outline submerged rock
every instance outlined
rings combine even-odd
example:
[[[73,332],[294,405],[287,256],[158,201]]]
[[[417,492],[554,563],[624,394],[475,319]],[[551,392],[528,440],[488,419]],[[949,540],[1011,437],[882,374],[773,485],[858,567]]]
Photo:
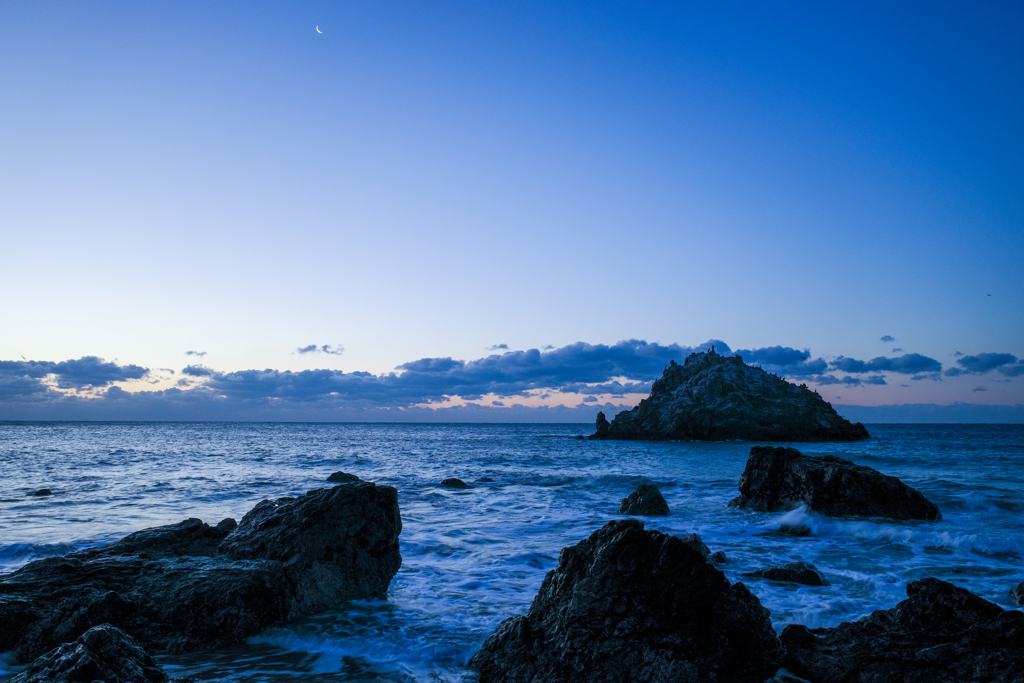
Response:
[[[1009,592],[1016,605],[1020,606],[1024,606],[1024,581],[1023,581],[1012,588],[1011,588]]]
[[[527,614],[506,619],[473,657],[468,666],[480,673],[480,683],[503,681],[510,683],[599,681],[604,682],[705,681],[762,683],[778,669],[784,651],[770,623],[768,610],[740,583],[732,584],[698,552],[679,538],[647,530],[636,520],[612,521],[575,546],[561,550],[558,567],[547,574]]]
[[[750,455],[739,481],[740,496],[730,501],[729,506],[768,512],[793,509],[805,504],[810,511],[830,516],[851,515],[885,517],[896,519],[938,520],[942,516],[937,506],[920,493],[896,478],[833,456],[810,456],[792,448],[757,446],[750,448]]]
[[[870,438],[862,423],[852,424],[837,414],[830,404],[804,385],[797,386],[765,371],[745,364],[739,356],[722,357],[712,349],[706,352],[690,354],[682,366],[672,361],[661,378],[654,382],[650,396],[633,409],[620,412],[609,425],[602,414],[598,415],[596,430],[591,439],[690,440],[731,440],[811,442],[820,441],[854,441]]]
[[[110,624],[102,624],[88,630],[74,642],[64,644],[37,658],[30,667],[13,678],[9,683],[55,683],[59,681],[78,683],[91,683],[95,681],[106,683],[167,683],[169,678],[160,666],[141,646],[135,639]]]
[[[638,486],[628,497],[623,499],[618,512],[621,514],[650,516],[671,515],[668,505],[657,486],[651,483],[645,483]]]
[[[52,491],[48,488],[44,488],[33,492],[27,495],[34,496],[48,496],[52,495]]]
[[[111,545],[29,563],[13,573],[0,576],[0,651],[16,650],[19,661],[28,661],[57,646],[74,640],[94,626],[107,623],[121,628],[153,652],[182,652],[237,644],[270,626],[338,605],[339,601],[383,596],[401,564],[398,541],[401,525],[396,489],[362,482],[308,492],[305,496],[262,501],[235,526],[223,522],[215,528],[196,519],[136,532]]]
[[[348,483],[362,481],[359,477],[353,474],[348,473],[341,471],[331,473],[327,479],[328,482],[333,483]]]
[[[819,586],[830,585],[824,576],[814,565],[802,562],[791,562],[779,566],[761,569],[753,572],[741,574],[743,576],[766,579],[773,581],[796,583],[812,586]]]
[[[786,648],[785,668],[812,681],[870,681],[874,683],[960,683],[964,681],[1007,683],[1024,680],[1024,613],[1014,610],[1005,611],[998,606],[950,583],[932,577],[907,584],[908,599],[888,610],[879,610],[859,621],[843,623],[833,628],[810,629],[801,625],[790,625],[783,630],[781,638]]]
[[[442,481],[441,485],[445,487],[459,489],[466,489],[471,488],[470,486],[460,479],[456,478],[447,478]]]

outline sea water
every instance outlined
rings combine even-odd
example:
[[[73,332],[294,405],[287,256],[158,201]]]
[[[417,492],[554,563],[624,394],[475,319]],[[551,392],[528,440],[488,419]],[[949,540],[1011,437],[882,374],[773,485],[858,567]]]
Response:
[[[325,486],[328,474],[340,470],[398,489],[403,525],[400,543],[403,562],[385,600],[358,601],[263,633],[234,648],[158,658],[172,676],[190,675],[208,681],[472,681],[465,663],[503,619],[526,612],[545,574],[556,566],[559,550],[583,539],[618,514],[620,501],[642,482],[656,482],[671,508],[672,516],[641,518],[647,527],[674,534],[698,533],[712,551],[724,551],[730,560],[721,567],[730,581],[743,581],[769,611],[777,630],[790,622],[827,627],[891,607],[904,598],[906,583],[928,575],[950,581],[1006,608],[1013,608],[1007,591],[1024,577],[1024,425],[869,425],[871,440],[855,443],[794,445],[805,453],[835,455],[898,477],[938,504],[944,518],[937,522],[900,522],[882,519],[824,518],[802,510],[767,514],[730,508],[751,443],[723,443],[582,441],[589,425],[265,424],[241,423],[0,423],[0,572],[9,572],[33,560],[114,541],[133,531],[197,516],[212,525],[226,517],[239,519],[261,499],[298,495]],[[813,588],[742,577],[745,572],[789,561],[810,562],[823,572],[830,585]],[[460,477],[474,488],[460,491],[439,486],[446,477]],[[809,526],[810,536],[796,537],[779,532],[783,524]],[[0,680],[18,671],[9,655],[0,660]],[[29,496],[42,487],[52,489],[53,496]]]

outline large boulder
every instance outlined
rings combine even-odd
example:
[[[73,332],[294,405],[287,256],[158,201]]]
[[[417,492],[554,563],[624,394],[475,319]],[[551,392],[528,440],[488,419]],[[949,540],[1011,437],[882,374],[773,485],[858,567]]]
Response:
[[[964,681],[983,681],[993,683],[1009,683],[1024,680],[1024,612],[1006,610],[950,583],[931,577],[907,584],[908,599],[887,610],[880,610],[859,621],[843,623],[833,628],[810,629],[801,625],[790,625],[783,630],[781,638],[786,648],[785,668],[814,682],[929,683],[960,683]]]
[[[25,670],[13,678],[9,683],[53,683],[66,681],[70,683],[92,683],[97,680],[106,683],[167,683],[170,679],[156,661],[130,636],[110,624],[102,624],[88,630],[74,642],[64,644],[39,657]]]
[[[756,446],[750,449],[750,455],[739,481],[740,496],[730,501],[729,506],[768,512],[793,509],[805,504],[809,510],[828,516],[867,516],[900,519],[936,520],[942,518],[938,507],[919,492],[896,478],[834,456],[810,456],[792,448]]]
[[[645,483],[638,486],[628,497],[623,499],[618,512],[621,514],[651,516],[662,516],[671,514],[670,509],[662,494],[656,485],[651,483]]]
[[[398,544],[401,523],[396,490],[363,481],[312,491],[303,496],[261,502],[235,526],[223,522],[215,528],[195,519],[133,533],[115,544],[33,562],[0,578],[0,651],[15,650],[19,661],[29,661],[60,644],[73,641],[93,626],[108,623],[126,631],[152,652],[181,652],[232,645],[291,618],[327,609],[344,600],[383,596],[401,563]]]
[[[602,423],[603,416],[598,416],[597,431],[590,439],[691,440],[743,440],[779,442],[854,441],[870,438],[867,430],[860,423],[852,424],[837,414],[830,404],[804,385],[797,386],[761,369],[745,364],[740,356],[721,356],[712,349],[706,352],[690,354],[682,366],[672,361],[661,378],[654,382],[650,396],[633,409],[620,412],[606,428]]]
[[[646,529],[636,520],[612,521],[575,546],[561,550],[558,567],[547,574],[527,614],[504,620],[468,664],[480,674],[480,683],[579,682],[679,682],[761,683],[777,671],[784,651],[770,623],[768,610],[740,583],[732,584],[702,554],[679,538]]]

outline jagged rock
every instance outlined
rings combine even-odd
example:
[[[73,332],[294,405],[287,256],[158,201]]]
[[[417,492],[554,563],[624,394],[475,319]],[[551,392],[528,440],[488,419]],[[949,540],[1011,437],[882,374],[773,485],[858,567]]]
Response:
[[[222,534],[226,536],[238,526],[238,524],[236,520],[232,518],[226,518],[218,523],[215,528]]]
[[[766,579],[773,581],[797,583],[812,586],[819,586],[830,585],[824,576],[814,565],[802,562],[791,562],[779,566],[761,569],[753,572],[741,574],[743,576]]]
[[[30,667],[13,678],[9,683],[53,683],[66,681],[70,683],[92,683],[97,680],[106,683],[167,683],[169,679],[157,662],[130,636],[110,624],[102,624],[88,630],[74,642],[64,644],[37,658]]]
[[[837,414],[835,410],[814,391],[790,383],[761,369],[746,365],[739,356],[723,357],[712,349],[706,352],[690,354],[682,366],[672,361],[652,387],[651,395],[636,407],[619,413],[607,428],[602,427],[603,414],[597,417],[597,431],[590,439],[693,440],[730,440],[814,442],[819,441],[855,441],[869,438],[868,432],[860,423],[852,424]]]
[[[651,516],[670,515],[670,508],[656,485],[651,483],[645,483],[638,486],[628,497],[623,499],[618,512],[622,514]]]
[[[608,438],[608,436],[610,425],[603,411],[599,411],[596,418],[596,422],[595,426],[596,430],[594,434],[589,437],[591,439],[601,439]]]
[[[682,542],[686,544],[699,553],[705,560],[709,560],[711,553],[708,547],[696,533],[691,533],[685,536],[679,537]]]
[[[466,489],[471,488],[470,486],[460,479],[456,478],[447,478],[442,481],[441,485],[445,487],[459,489]]]
[[[231,530],[230,522],[211,527],[197,519],[133,533],[112,545],[32,562],[12,573],[0,576],[0,651],[16,650],[18,661],[29,661],[60,644],[72,641],[92,627],[106,622],[126,631],[152,652],[181,652],[232,645],[271,626],[336,605],[339,601],[382,596],[401,563],[398,545],[401,522],[395,488],[361,482],[312,491],[301,497],[262,501]]]
[[[907,584],[908,599],[888,610],[878,610],[860,621],[843,623],[833,628],[810,629],[801,625],[790,625],[783,630],[781,638],[787,650],[785,665],[792,672],[813,681],[891,683],[960,683],[966,681],[1009,683],[1024,680],[1024,612],[1007,610],[954,585],[932,577]]]
[[[1009,592],[1016,605],[1020,606],[1024,606],[1024,581],[1023,581],[1012,588],[1011,588]]]
[[[730,561],[727,555],[722,551],[717,551],[708,556],[708,561],[709,561],[716,565],[729,563]]]
[[[812,511],[829,516],[857,515],[905,519],[936,520],[942,518],[937,506],[916,490],[906,485],[896,478],[830,455],[816,456],[805,455],[796,449],[755,446],[750,449],[750,455],[739,481],[740,496],[730,501],[729,506],[768,512],[793,509],[804,504]]]
[[[333,483],[347,483],[361,481],[359,477],[353,474],[347,473],[342,471],[338,471],[331,474],[327,479],[328,482]]]
[[[47,488],[43,488],[29,494],[27,495],[36,496],[48,496],[52,495],[52,491]]]
[[[527,614],[506,619],[472,658],[468,667],[479,672],[479,683],[578,682],[680,682],[761,683],[777,671],[784,652],[769,621],[769,613],[741,583],[732,584],[698,552],[678,538],[645,529],[637,520],[611,521],[578,545],[561,550],[558,567],[546,576]]]

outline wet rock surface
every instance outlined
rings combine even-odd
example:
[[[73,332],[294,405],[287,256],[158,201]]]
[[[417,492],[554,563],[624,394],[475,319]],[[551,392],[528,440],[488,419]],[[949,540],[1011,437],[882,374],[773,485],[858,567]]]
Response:
[[[618,512],[622,514],[647,516],[670,515],[670,508],[656,485],[651,483],[645,483],[638,486],[628,497],[623,499]]]
[[[61,644],[71,642],[93,627],[107,622],[125,631],[152,652],[183,652],[231,645],[290,618],[327,609],[344,600],[383,596],[401,564],[398,541],[401,525],[396,489],[359,482],[309,492],[303,496],[262,501],[234,527],[228,519],[214,528],[197,519],[136,532],[111,545],[29,563],[13,573],[0,576],[0,651],[15,650],[19,661],[28,661]]]
[[[13,678],[9,683],[54,683],[58,681],[73,683],[92,683],[97,680],[106,683],[166,683],[170,680],[157,662],[146,652],[136,640],[110,624],[103,624],[90,629],[73,642],[64,644],[36,659],[29,668]]]
[[[441,485],[448,488],[461,489],[466,489],[471,488],[470,486],[460,479],[456,478],[447,478],[442,481]]]
[[[705,681],[762,683],[777,671],[784,651],[769,621],[769,613],[741,583],[732,584],[699,552],[679,538],[644,529],[639,520],[613,520],[576,546],[563,549],[556,569],[548,573],[527,614],[504,620],[468,664],[480,674],[480,682],[505,681],[512,683],[599,681],[604,682]]]
[[[686,440],[731,440],[811,442],[820,441],[855,441],[870,438],[867,431],[861,423],[853,424],[843,418],[814,391],[790,383],[761,369],[746,365],[739,356],[721,356],[712,349],[707,352],[690,354],[681,366],[673,360],[661,378],[654,382],[650,396],[633,409],[620,412],[609,425],[600,413],[591,439]]]
[[[730,501],[729,506],[768,512],[793,509],[803,504],[813,512],[830,516],[865,516],[901,519],[936,520],[942,518],[938,507],[919,492],[896,478],[833,456],[806,456],[796,449],[755,446],[750,449],[750,455],[739,481],[740,496]]]
[[[773,567],[765,568],[753,572],[741,574],[742,576],[765,579],[773,581],[795,583],[811,586],[819,586],[830,585],[824,576],[814,565],[802,562],[793,562]]]
[[[1009,591],[1011,598],[1017,606],[1024,606],[1024,580],[1018,584]]]
[[[908,599],[888,610],[879,610],[864,619],[830,628],[812,629],[799,625],[786,626],[780,637],[786,648],[785,667],[794,673],[815,682],[928,683],[960,683],[967,681],[1006,683],[1024,680],[1024,613],[1000,607],[950,583],[932,577],[907,584]]]
[[[356,475],[341,471],[337,471],[328,476],[327,481],[331,483],[348,483],[360,481],[362,480]]]

